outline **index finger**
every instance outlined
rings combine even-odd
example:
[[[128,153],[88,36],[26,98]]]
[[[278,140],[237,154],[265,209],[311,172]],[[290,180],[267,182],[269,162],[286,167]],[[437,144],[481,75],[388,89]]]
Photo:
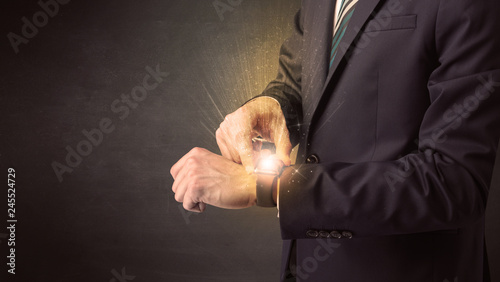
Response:
[[[250,135],[244,134],[240,134],[236,136],[235,137],[236,144],[237,148],[236,147],[237,151],[239,154],[242,165],[246,168],[244,169],[249,173],[253,172],[254,168],[253,161],[253,151],[252,136]]]

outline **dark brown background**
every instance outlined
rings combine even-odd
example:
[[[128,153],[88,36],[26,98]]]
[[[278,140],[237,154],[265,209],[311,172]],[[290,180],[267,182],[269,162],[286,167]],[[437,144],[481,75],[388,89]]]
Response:
[[[206,1],[194,0],[172,1],[148,0],[72,1],[59,7],[59,11],[25,44],[21,44],[17,55],[6,36],[11,32],[21,35],[24,17],[30,20],[41,8],[37,2],[6,0],[1,3],[0,90],[0,176],[6,178],[8,166],[16,169],[16,213],[18,221],[16,232],[16,269],[18,281],[113,281],[113,270],[136,277],[131,281],[274,281],[278,280],[281,245],[276,209],[253,209],[230,211],[210,207],[202,216],[185,212],[173,198],[169,168],[195,145],[219,152],[213,135],[223,117],[252,96],[259,93],[276,73],[279,46],[290,32],[293,16],[300,4],[298,0],[232,0]],[[101,143],[59,182],[51,165],[54,161],[65,164],[66,146],[74,148],[85,138],[81,131],[95,129],[103,118],[109,118],[115,127],[114,131],[104,135]],[[146,66],[158,66],[170,75],[122,120],[110,109],[112,102],[142,83]],[[497,169],[488,208],[488,240],[492,271],[499,280],[500,250],[499,242],[500,174]],[[3,278],[6,271],[7,242],[4,237],[7,232],[3,226],[0,230],[0,271]],[[2,191],[0,206],[6,220],[6,185]],[[222,3],[231,8],[218,15],[214,3]],[[11,275],[2,281],[16,281]]]

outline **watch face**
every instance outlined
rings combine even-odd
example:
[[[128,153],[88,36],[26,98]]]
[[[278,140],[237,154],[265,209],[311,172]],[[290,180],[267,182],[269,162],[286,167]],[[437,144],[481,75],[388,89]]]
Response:
[[[281,173],[283,169],[284,165],[282,161],[272,156],[267,157],[259,159],[257,163],[256,167],[254,171],[255,174],[270,175],[279,176]]]

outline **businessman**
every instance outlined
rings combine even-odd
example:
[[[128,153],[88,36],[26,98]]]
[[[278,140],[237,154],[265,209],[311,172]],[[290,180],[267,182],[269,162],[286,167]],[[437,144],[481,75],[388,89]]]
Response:
[[[222,157],[201,148],[194,148],[171,168],[175,197],[189,211],[203,211],[206,204],[227,208],[245,208],[258,203],[258,176],[252,172],[259,156],[259,144],[251,140],[258,136],[276,144],[277,156],[286,166],[277,182],[272,183],[270,193],[273,202],[278,204],[283,246],[281,281],[381,281],[385,282],[418,281],[490,281],[484,234],[484,214],[500,133],[500,2],[492,0],[303,0],[301,9],[296,16],[293,35],[282,45],[278,75],[261,94],[227,116],[215,133]],[[299,144],[296,163],[291,165],[289,154],[295,144]]]

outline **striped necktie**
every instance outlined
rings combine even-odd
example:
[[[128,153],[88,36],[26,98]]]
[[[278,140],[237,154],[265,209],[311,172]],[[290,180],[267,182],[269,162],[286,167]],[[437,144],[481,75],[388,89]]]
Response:
[[[337,53],[340,41],[344,35],[345,31],[354,11],[356,3],[359,1],[357,0],[336,0],[338,1],[342,1],[339,12],[337,21],[334,26],[334,36],[332,42],[331,53],[329,67],[331,67]]]

